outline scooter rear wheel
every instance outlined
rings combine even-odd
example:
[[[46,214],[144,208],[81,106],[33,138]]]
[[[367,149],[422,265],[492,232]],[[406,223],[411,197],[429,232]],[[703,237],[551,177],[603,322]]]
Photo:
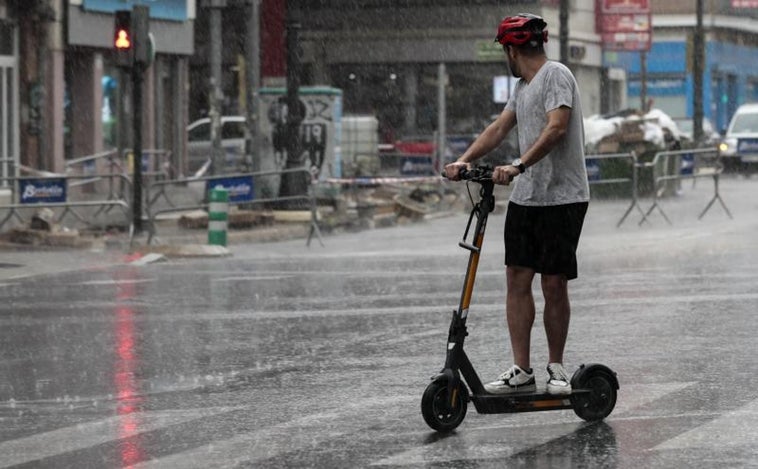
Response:
[[[421,403],[421,410],[425,421],[431,428],[439,432],[449,432],[453,430],[463,421],[466,414],[468,397],[466,387],[459,383],[453,390],[454,397],[451,405],[451,401],[448,396],[448,385],[446,380],[433,381],[428,385],[423,395]]]
[[[572,387],[589,390],[589,393],[575,394],[571,396],[572,403],[575,414],[584,420],[590,422],[602,420],[610,414],[615,406],[617,395],[617,384],[613,377],[608,374],[604,369],[596,367],[591,367],[587,372],[582,374],[578,379],[572,380]]]

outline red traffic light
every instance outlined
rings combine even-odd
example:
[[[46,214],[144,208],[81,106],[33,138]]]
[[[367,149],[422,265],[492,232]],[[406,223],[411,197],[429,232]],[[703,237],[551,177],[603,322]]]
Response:
[[[121,50],[127,50],[132,48],[133,41],[131,27],[131,11],[127,10],[120,10],[115,12],[114,23],[114,40],[113,44],[116,49]]]
[[[126,29],[117,29],[114,42],[116,49],[127,49],[131,48],[132,43],[129,31]]]

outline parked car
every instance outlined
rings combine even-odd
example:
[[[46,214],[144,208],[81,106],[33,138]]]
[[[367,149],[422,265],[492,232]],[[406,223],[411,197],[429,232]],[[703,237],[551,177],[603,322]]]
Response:
[[[215,168],[216,172],[238,172],[246,169],[245,152],[245,132],[246,122],[244,116],[222,116],[221,143],[225,154],[223,168]],[[211,138],[211,120],[206,117],[193,122],[187,127],[188,141],[188,169],[190,174],[194,174],[204,166],[211,156],[212,143]]]
[[[710,120],[704,118],[702,121],[702,127],[703,139],[702,146],[707,147],[717,147],[721,141],[721,135],[716,130]],[[673,118],[680,132],[680,136],[687,140],[689,143],[693,141],[694,120],[692,118],[684,117]],[[683,146],[687,146],[683,141]]]
[[[739,107],[732,118],[726,132],[720,148],[724,163],[727,169],[737,169],[744,170],[751,166],[758,165],[758,103],[746,104]]]

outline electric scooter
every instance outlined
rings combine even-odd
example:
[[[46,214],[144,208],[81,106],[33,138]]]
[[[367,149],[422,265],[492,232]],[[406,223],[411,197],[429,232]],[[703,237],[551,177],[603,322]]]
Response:
[[[601,364],[582,364],[571,378],[572,393],[565,395],[553,395],[540,388],[532,392],[517,392],[504,395],[487,393],[464,349],[464,339],[468,334],[466,326],[475,279],[489,213],[493,211],[495,203],[493,192],[492,167],[479,166],[460,172],[460,179],[480,184],[480,198],[472,208],[460,247],[470,251],[468,264],[458,310],[453,312],[448,337],[445,368],[432,378],[422,397],[421,410],[425,421],[433,429],[439,432],[450,432],[461,424],[466,414],[468,402],[472,401],[478,413],[485,414],[526,412],[568,409],[573,409],[577,416],[587,421],[600,421],[612,412],[616,402],[619,385],[615,372]],[[476,222],[470,244],[467,240],[474,218]]]

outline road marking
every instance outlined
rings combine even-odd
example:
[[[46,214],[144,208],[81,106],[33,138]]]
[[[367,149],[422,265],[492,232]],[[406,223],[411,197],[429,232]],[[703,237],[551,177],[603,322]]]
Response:
[[[246,281],[280,280],[285,280],[290,279],[295,277],[295,275],[248,275],[246,276],[237,276],[217,278],[211,278],[210,281],[213,282],[223,282]]]
[[[684,382],[680,383],[674,382],[669,383],[651,384],[631,384],[627,385],[622,383],[618,392],[617,404],[613,412],[609,418],[611,419],[615,416],[619,417],[655,401],[666,395],[676,393],[692,385],[696,385],[696,382]]]
[[[79,424],[0,443],[0,468],[5,468],[103,444],[112,441],[132,437],[139,434],[182,423],[235,410],[237,408],[225,407],[215,408],[138,412],[110,417],[100,420]]]
[[[80,282],[76,282],[75,285],[109,285],[122,286],[127,284],[131,284],[150,283],[155,282],[156,278],[150,278],[146,279],[118,279],[100,280],[96,280]]]
[[[460,441],[453,444],[443,438],[434,443],[411,449],[374,462],[373,465],[423,466],[429,464],[449,463],[454,461],[480,459],[502,459],[537,446],[543,445],[576,431],[581,422],[571,411],[556,413],[551,413],[550,417],[525,425],[523,420],[515,421],[506,420],[504,424],[487,425],[465,430],[453,436]],[[675,393],[694,383],[662,383],[662,384],[622,386],[618,398],[617,404],[608,420],[613,421],[615,415],[628,413],[639,407],[646,405],[671,393]],[[498,416],[487,416],[494,419]]]
[[[338,410],[317,413],[252,432],[238,435],[229,439],[212,443],[157,459],[134,465],[131,469],[144,469],[174,467],[185,469],[194,468],[206,469],[235,467],[241,464],[247,465],[274,457],[280,454],[304,448],[316,447],[321,443],[358,431],[371,424],[372,420],[367,416],[378,409],[382,415],[386,415],[386,409],[397,409],[404,403],[418,401],[419,396],[388,396],[383,398],[363,400],[345,405]]]
[[[758,400],[754,400],[747,405],[739,409],[725,413],[710,422],[681,434],[660,444],[651,450],[655,451],[694,448],[754,446],[758,438]]]

